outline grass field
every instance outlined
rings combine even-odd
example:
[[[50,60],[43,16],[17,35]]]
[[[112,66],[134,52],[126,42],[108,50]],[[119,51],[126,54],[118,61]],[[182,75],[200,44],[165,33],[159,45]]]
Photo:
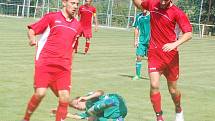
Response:
[[[144,65],[142,70],[144,79],[136,81],[132,81],[131,78],[134,74],[135,64],[135,50],[133,47],[133,33],[130,31],[115,30],[107,29],[100,29],[99,32],[95,33],[92,41],[90,53],[86,55],[81,54],[84,46],[84,41],[82,38],[80,45],[79,54],[74,55],[72,84],[73,84],[71,95],[73,97],[86,94],[87,92],[96,90],[97,89],[102,89],[108,92],[116,92],[123,96],[126,100],[128,107],[128,114],[125,121],[154,121],[154,115],[149,96],[149,80],[147,75],[146,62],[144,59],[143,63]],[[28,19],[6,18],[0,17],[0,99],[0,121],[18,121],[22,118],[28,101],[33,92],[33,68],[34,48],[29,47],[28,45],[26,33],[26,25],[33,21],[32,19]],[[214,121],[215,115],[215,42],[215,38],[213,37],[201,39],[194,36],[191,41],[180,47],[180,73],[179,86],[182,92],[182,104],[184,111],[186,121]],[[32,121],[52,121],[55,119],[49,116],[49,109],[57,106],[57,100],[50,90],[46,97],[32,117]],[[166,121],[173,121],[174,115],[174,107],[170,96],[168,93],[165,79],[162,76],[161,83],[162,100],[164,115]],[[69,112],[74,112],[71,108]],[[70,118],[66,121],[72,121]]]

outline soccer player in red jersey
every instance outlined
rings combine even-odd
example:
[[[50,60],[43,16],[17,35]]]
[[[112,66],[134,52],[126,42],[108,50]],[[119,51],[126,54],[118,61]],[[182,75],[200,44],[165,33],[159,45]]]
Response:
[[[192,38],[192,27],[187,17],[184,12],[173,4],[171,0],[133,0],[135,6],[140,9],[146,9],[150,11],[151,19],[151,36],[149,45],[148,56],[148,68],[150,79],[150,99],[157,117],[157,121],[164,121],[162,114],[161,103],[161,97],[159,89],[160,85],[159,79],[162,74],[166,77],[168,86],[169,92],[175,105],[175,109],[176,115],[175,121],[184,121],[182,108],[181,105],[181,94],[177,86],[177,82],[179,75],[179,57],[177,47],[184,43]],[[175,29],[177,23],[183,34],[177,41]]]
[[[73,18],[75,14],[78,9],[79,0],[62,0],[63,9],[61,11],[57,12],[48,13],[41,19],[37,22],[28,26],[29,32],[28,30],[29,45],[33,46],[37,45],[37,50],[35,60],[35,66],[34,85],[35,91],[30,100],[27,106],[26,112],[23,121],[30,121],[31,114],[33,113],[40,103],[45,95],[48,87],[50,87],[59,100],[59,104],[57,110],[56,117],[56,121],[63,121],[66,117],[67,113],[67,109],[69,105],[69,101],[71,84],[71,70],[73,46],[81,30],[81,26],[77,19]],[[36,35],[40,35],[38,34],[42,34],[41,38],[37,43],[35,40]]]
[[[93,17],[95,24],[95,32],[97,31],[98,27],[98,23],[96,13],[96,8],[91,5],[92,4],[92,0],[85,0],[85,1],[84,5],[83,5],[79,7],[78,15],[80,18],[80,22],[82,26],[82,31],[81,36],[85,37],[86,39],[85,48],[84,53],[86,54],[88,52],[90,45],[90,38],[92,38],[92,17]],[[77,40],[74,48],[75,49],[75,53],[77,53],[78,46],[78,42]]]

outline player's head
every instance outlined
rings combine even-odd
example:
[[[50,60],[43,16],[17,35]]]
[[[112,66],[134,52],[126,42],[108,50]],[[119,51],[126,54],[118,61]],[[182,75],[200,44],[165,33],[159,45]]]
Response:
[[[63,3],[64,10],[69,17],[74,17],[75,13],[76,13],[78,8],[79,0],[62,0],[62,5]]]
[[[78,97],[74,99],[73,98],[70,104],[70,106],[78,110],[85,110],[86,108],[86,101],[82,100],[81,101],[77,100],[80,98]]]
[[[83,4],[87,5],[91,5],[92,1],[93,0],[85,0],[85,3]]]
[[[172,3],[172,0],[160,0],[160,8],[165,9],[170,7]]]

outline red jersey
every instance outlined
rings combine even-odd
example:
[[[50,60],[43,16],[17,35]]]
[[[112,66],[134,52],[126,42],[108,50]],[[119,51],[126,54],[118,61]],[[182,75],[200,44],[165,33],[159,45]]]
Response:
[[[142,4],[141,3],[142,7],[150,11],[151,19],[151,36],[150,40],[149,49],[158,48],[162,48],[164,44],[173,42],[177,40],[176,35],[176,33],[174,31],[177,23],[179,26],[179,27],[183,33],[190,32],[192,32],[192,27],[187,17],[183,11],[174,5],[167,9],[161,9],[160,6],[160,0],[145,0]]]
[[[92,17],[96,12],[96,8],[92,6],[87,5],[83,5],[79,7],[78,15],[80,16],[80,22],[82,26],[83,29],[91,29],[92,25]]]
[[[37,52],[36,53],[36,59],[35,64],[38,65],[51,65],[49,64],[59,65],[65,67],[66,69],[70,69],[71,67],[71,62],[73,49],[73,45],[76,40],[76,36],[80,33],[81,26],[79,22],[74,17],[71,21],[67,21],[65,17],[63,16],[62,12],[53,12],[45,15],[42,19],[37,22],[33,24],[28,26],[28,28],[34,30],[35,34],[37,35],[42,34],[41,38],[38,42]]]

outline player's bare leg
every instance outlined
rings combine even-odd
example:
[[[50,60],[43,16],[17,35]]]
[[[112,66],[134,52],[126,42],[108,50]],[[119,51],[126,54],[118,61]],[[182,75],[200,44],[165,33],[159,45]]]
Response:
[[[153,106],[153,108],[156,114],[157,121],[164,121],[163,119],[161,105],[161,97],[159,89],[160,85],[159,78],[160,80],[160,73],[158,72],[151,72],[150,74],[149,72],[150,80],[150,96],[151,102]]]
[[[30,118],[33,113],[39,105],[42,100],[44,97],[46,93],[47,88],[37,88],[36,87],[35,92],[28,103],[28,104],[25,115],[23,119],[23,121],[30,121]]]
[[[177,81],[168,81],[168,86],[169,92],[171,95],[173,101],[175,105],[175,109],[176,115],[175,121],[184,121],[183,111],[182,110],[181,105],[180,101],[181,103],[181,94],[180,92],[177,88]]]

